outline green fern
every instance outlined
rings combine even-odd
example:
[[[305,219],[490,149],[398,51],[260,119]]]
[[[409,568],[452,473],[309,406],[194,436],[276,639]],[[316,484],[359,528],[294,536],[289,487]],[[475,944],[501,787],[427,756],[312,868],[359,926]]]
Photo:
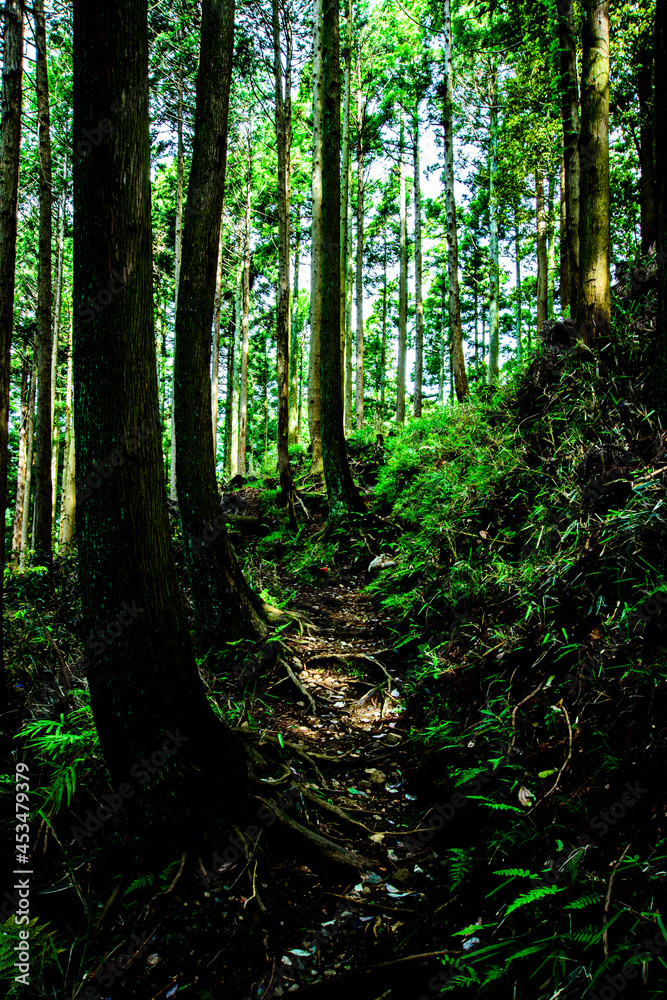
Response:
[[[570,909],[577,910],[582,909],[590,905],[596,904],[601,901],[602,896],[598,893],[581,896],[577,899],[565,905],[565,909]]]
[[[562,887],[552,886],[539,887],[515,899],[508,907],[506,911],[506,916],[520,907],[537,901],[547,896],[563,891]]]
[[[457,888],[465,879],[472,866],[472,859],[464,849],[458,848],[449,848],[450,860],[450,870],[451,884],[452,888]]]

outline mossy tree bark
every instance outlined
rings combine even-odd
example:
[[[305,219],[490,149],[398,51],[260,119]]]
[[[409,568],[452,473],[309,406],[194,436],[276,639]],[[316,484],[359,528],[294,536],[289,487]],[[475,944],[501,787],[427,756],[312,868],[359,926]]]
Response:
[[[656,154],[655,190],[656,206],[658,274],[658,314],[656,327],[657,339],[653,381],[657,389],[655,396],[664,415],[667,410],[667,121],[664,110],[667,105],[667,0],[656,0],[654,44],[655,86],[654,103],[655,150]]]
[[[242,576],[225,527],[220,518],[213,448],[210,396],[211,331],[214,308],[217,258],[225,181],[228,115],[234,23],[234,0],[205,0],[202,7],[201,48],[197,82],[193,151],[184,219],[182,254],[176,316],[174,374],[177,487],[186,561],[193,599],[199,650],[224,649],[226,642],[243,637],[257,637],[265,634],[261,603]]]
[[[322,188],[323,244],[322,269],[327,278],[322,288],[321,313],[321,423],[324,469],[329,508],[329,524],[334,525],[350,513],[363,511],[364,507],[349,470],[344,438],[340,333],[340,302],[341,292],[340,269],[340,214],[341,192],[340,155],[341,123],[340,118],[340,57],[338,0],[322,0],[323,103],[323,155]]]
[[[489,307],[489,363],[488,376],[490,385],[496,385],[499,377],[499,349],[500,345],[499,328],[499,247],[497,186],[498,182],[498,147],[499,135],[497,91],[498,65],[492,56],[489,74],[490,135],[489,166],[489,205],[490,227],[490,284]]]
[[[404,162],[405,140],[404,114],[401,109],[400,116],[399,141],[399,223],[400,227],[399,266],[399,320],[396,394],[397,392],[396,417],[397,424],[405,424],[406,368],[407,344],[407,216],[406,191],[406,182]]]
[[[12,335],[15,282],[19,165],[21,134],[23,25],[23,6],[16,0],[6,0],[4,11],[4,43],[2,77],[2,106],[0,126],[0,510],[3,520],[0,544],[0,569],[5,565],[5,540],[4,521],[7,498],[8,432]],[[0,585],[0,710],[7,707],[7,690],[4,671],[2,624],[3,589]]]
[[[356,428],[364,427],[364,325],[363,302],[364,212],[365,181],[364,174],[364,147],[363,143],[366,105],[363,96],[361,82],[361,43],[357,45],[356,62],[357,112],[357,230],[356,267],[356,383],[355,396]]]
[[[583,343],[590,344],[599,337],[603,342],[610,333],[611,301],[610,278],[610,202],[609,155],[609,0],[587,0],[584,4],[582,81],[581,88],[581,130],[579,146],[580,174],[580,264],[577,318]]]
[[[103,138],[74,164],[74,297],[77,321],[74,332],[75,425],[79,479],[89,480],[78,504],[78,547],[83,626],[90,655],[87,670],[95,725],[114,786],[129,782],[134,792],[120,812],[136,837],[134,849],[142,849],[150,857],[200,844],[206,833],[223,827],[231,816],[241,820],[247,791],[247,763],[230,731],[211,710],[195,660],[171,549],[161,446],[154,332],[147,72],[148,68],[147,0],[73,0],[75,145],[85,131],[99,128]],[[209,379],[200,412],[208,432],[206,454],[212,460]],[[219,40],[211,22],[211,2],[203,4],[204,47]],[[111,300],[97,313],[87,304],[103,288],[114,288]],[[145,756],[155,768],[149,781],[137,778],[136,768]],[[183,299],[188,302],[188,259],[184,261]],[[189,455],[184,453],[181,467],[188,484]],[[224,773],[224,794],[211,794]],[[211,241],[213,269],[217,241]],[[87,479],[99,462],[100,473]]]
[[[547,319],[548,311],[548,268],[547,245],[547,218],[544,188],[544,177],[541,164],[538,164],[535,171],[536,199],[536,239],[537,261],[538,268],[536,293],[537,301],[537,317],[536,321],[537,331],[541,331]]]

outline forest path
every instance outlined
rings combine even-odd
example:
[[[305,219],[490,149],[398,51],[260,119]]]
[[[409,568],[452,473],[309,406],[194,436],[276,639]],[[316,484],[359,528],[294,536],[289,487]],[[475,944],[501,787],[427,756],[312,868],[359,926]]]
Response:
[[[290,608],[304,612],[315,628],[300,636],[293,631],[283,639],[295,658],[300,682],[317,703],[316,714],[277,665],[259,680],[248,708],[263,738],[282,739],[293,775],[292,814],[338,845],[373,861],[361,871],[328,864],[293,838],[267,839],[286,860],[279,863],[273,850],[265,851],[262,876],[255,888],[268,912],[280,919],[265,938],[265,956],[272,971],[254,979],[249,998],[289,995],[339,999],[343,988],[370,1000],[394,997],[408,1000],[428,991],[427,980],[440,970],[441,935],[433,922],[433,911],[448,905],[450,893],[442,886],[441,864],[432,848],[433,830],[422,828],[418,796],[409,793],[410,775],[418,770],[421,752],[408,738],[402,694],[401,659],[391,647],[391,631],[370,596],[360,591],[368,579],[363,575],[327,580],[321,588],[299,587]],[[317,804],[317,797],[328,801],[339,813]]]

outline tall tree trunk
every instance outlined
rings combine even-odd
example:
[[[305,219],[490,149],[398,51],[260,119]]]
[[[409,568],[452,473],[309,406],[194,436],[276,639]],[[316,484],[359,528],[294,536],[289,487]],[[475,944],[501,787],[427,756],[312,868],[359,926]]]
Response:
[[[382,331],[380,361],[380,413],[379,432],[384,433],[385,407],[386,383],[386,354],[387,332],[387,300],[388,292],[387,269],[387,234],[385,227],[384,234],[383,281],[382,318]]]
[[[2,70],[2,105],[0,127],[0,509],[3,519],[0,546],[0,569],[5,566],[5,538],[4,521],[7,497],[8,437],[11,356],[15,279],[19,169],[21,134],[23,28],[22,5],[16,0],[6,0],[4,12],[4,46]],[[7,707],[7,690],[4,669],[4,654],[2,620],[4,587],[0,586],[0,712]]]
[[[210,398],[211,333],[214,305],[217,256],[225,182],[228,113],[232,63],[234,20],[234,0],[203,0],[202,9],[200,62],[198,70],[193,150],[184,221],[182,256],[176,322],[174,372],[178,501],[185,547],[185,560],[191,587],[200,650],[223,649],[229,640],[266,634],[261,603],[243,578],[223,522],[210,526],[220,509],[213,450]]]
[[[547,214],[547,317],[553,319],[554,311],[555,254],[555,177],[553,171],[550,171],[548,179]]]
[[[608,130],[609,124],[609,0],[585,0],[583,33],[582,112],[580,144],[581,182],[580,227],[580,270],[578,320],[582,340],[589,345],[598,337],[604,342],[609,335],[611,308],[610,275],[610,199]]]
[[[53,437],[51,467],[51,475],[53,491],[52,496],[52,507],[53,523],[52,528],[55,534],[56,520],[56,506],[59,457],[60,423],[55,421],[55,414],[58,350],[61,316],[63,280],[64,266],[63,268],[65,218],[67,199],[67,163],[63,171],[64,188],[62,206],[58,210],[58,224],[55,297],[53,315],[52,362],[51,367],[51,421],[53,429]]]
[[[241,351],[241,342],[243,285],[243,268],[241,267],[236,285],[235,296],[235,317],[232,362],[230,368],[231,383],[230,388],[230,411],[229,432],[230,436],[229,453],[229,474],[232,479],[238,473],[239,433],[239,414]],[[239,239],[241,239],[242,230],[239,225]]]
[[[462,401],[468,395],[468,386],[463,348],[458,271],[458,247],[456,206],[454,181],[453,116],[453,61],[451,7],[450,0],[444,0],[443,7],[444,19],[443,23],[444,41],[443,66],[444,76],[443,124],[444,142],[444,173],[448,258],[449,321],[452,348],[452,364],[458,401]]]
[[[580,128],[579,117],[579,94],[574,13],[572,0],[561,0],[558,5],[558,22],[560,62],[561,112],[563,132],[563,150],[565,197],[565,241],[561,246],[561,254],[565,257],[567,280],[563,288],[563,272],[561,272],[561,311],[575,320],[579,294],[580,245],[579,239],[580,191],[580,169],[578,145]]]
[[[35,0],[36,82],[39,131],[39,204],[40,208],[38,300],[37,315],[39,339],[38,344],[38,386],[36,432],[35,553],[34,560],[37,565],[50,566],[52,558],[52,504],[53,498],[51,472],[52,426],[52,392],[51,371],[53,343],[52,308],[52,176],[48,79],[45,22],[43,0]]]
[[[641,235],[641,253],[647,255],[657,236],[657,228],[655,194],[655,171],[654,167],[655,147],[655,132],[651,106],[652,90],[652,51],[649,32],[646,32],[647,40],[640,53],[638,71],[638,93],[640,108],[640,134],[639,151],[641,172],[640,185]]]
[[[171,856],[174,849],[200,851],[207,834],[222,835],[231,818],[240,823],[247,799],[247,765],[234,737],[211,709],[196,663],[172,553],[160,441],[153,310],[148,97],[148,37],[146,0],[74,0],[74,137],[104,118],[113,101],[126,103],[129,93],[141,93],[132,112],[116,119],[106,145],[74,166],[74,296],[79,316],[88,296],[121,275],[126,285],[104,309],[74,330],[75,428],[79,468],[84,477],[98,463],[111,469],[103,487],[83,492],[79,508],[78,550],[83,626],[95,667],[88,670],[91,703],[100,744],[115,788],[129,779],[131,770],[142,757],[161,753],[160,779],[142,786],[133,781],[135,793],[117,817],[134,839],[131,849],[151,858]],[[193,433],[194,446],[212,467],[210,403],[210,338],[220,203],[216,213],[204,216],[216,230],[205,255],[210,289],[206,307],[209,351],[200,373],[199,420],[207,436]],[[230,55],[234,8],[204,0],[202,7],[202,61],[219,85],[216,61]],[[185,254],[179,308],[189,303],[190,259]],[[189,488],[189,453],[179,448],[185,489]],[[225,796],[208,794],[222,773],[225,779]],[[195,185],[199,179],[199,154],[195,138]],[[214,12],[219,13],[228,30],[218,30]],[[201,269],[203,248],[200,244],[195,264]],[[177,430],[185,409],[177,406]],[[118,356],[128,361],[123,366],[111,363]]]
[[[324,472],[327,490],[329,527],[333,526],[352,511],[362,511],[364,507],[350,473],[344,439],[340,338],[341,292],[340,269],[340,214],[341,192],[340,157],[340,57],[338,0],[322,0],[323,103],[323,166],[322,171],[323,271],[328,277],[322,288],[321,321],[321,418]]]
[[[294,508],[294,488],[289,459],[289,363],[290,341],[290,217],[291,191],[290,163],[291,149],[291,74],[292,44],[291,25],[285,10],[286,63],[284,73],[282,64],[280,10],[279,0],[272,0],[272,14],[274,57],[275,107],[275,121],[278,162],[278,266],[277,323],[276,335],[277,355],[278,411],[277,443],[278,463],[281,490],[288,503],[291,530],[296,530],[296,520]]]
[[[309,432],[312,452],[310,474],[320,476],[323,471],[321,428],[321,330],[323,241],[322,228],[322,162],[323,158],[322,137],[323,111],[322,0],[313,0],[313,134],[312,189],[310,333],[308,397]]]
[[[214,304],[211,380],[211,404],[214,464],[217,472],[218,430],[219,392],[220,346],[221,318],[222,310],[222,280],[223,258],[223,230],[224,206],[223,211],[218,248],[218,257],[216,271],[216,282]]]
[[[30,511],[34,448],[35,413],[36,391],[38,368],[37,334],[35,334],[33,349],[33,359],[28,404],[26,440],[26,468],[22,523],[20,531],[19,558],[19,570],[24,571],[27,565],[29,528],[30,522]]]
[[[178,100],[177,143],[177,176],[176,199],[175,255],[174,315],[177,314],[182,254],[183,228],[184,155],[183,132],[183,71],[181,59],[179,55],[177,76]],[[176,407],[174,383],[175,376],[172,372],[172,399],[170,465],[170,499],[177,502],[176,443],[176,420],[175,411]]]
[[[547,318],[547,223],[544,193],[544,179],[541,165],[537,165],[535,172],[536,196],[537,259],[538,266],[537,277],[537,332],[541,331]]]
[[[569,306],[570,287],[567,245],[567,206],[565,180],[565,169],[564,156],[561,156],[560,163],[560,242],[559,246],[560,262],[560,279],[559,288],[560,310],[563,315]]]
[[[239,362],[235,356],[235,346],[237,339],[237,326],[240,321],[240,316],[237,310],[238,294],[236,289],[233,294],[231,315],[227,335],[227,359],[225,442],[225,468],[228,475],[232,477],[236,474],[238,454],[238,440],[233,431],[236,419],[233,415],[238,412],[238,408],[235,404],[239,398],[235,397],[236,377],[235,365]]]
[[[76,484],[74,423],[72,398],[73,353],[71,316],[70,318],[67,367],[65,437],[65,448],[61,498],[60,513],[59,545],[61,549],[70,543],[74,535],[75,523]]]
[[[250,247],[251,221],[252,154],[250,133],[248,133],[248,165],[246,181],[246,192],[243,247],[241,334],[240,394],[239,423],[238,469],[240,474],[246,476],[246,459],[248,428],[248,373],[249,327],[250,269],[251,262]]]
[[[399,194],[400,240],[399,288],[399,319],[397,373],[397,395],[396,418],[397,423],[405,424],[406,370],[407,338],[407,219],[406,192],[406,181],[404,164],[405,132],[403,111],[401,109],[400,118],[399,155]]]
[[[517,203],[515,207],[515,256],[516,278],[516,329],[517,357],[520,364],[522,360],[522,301],[520,232],[519,213],[519,207]]]
[[[667,123],[664,112],[667,102],[667,0],[656,0],[654,42],[655,87],[654,100],[655,158],[656,164],[655,181],[658,275],[658,310],[656,322],[656,348],[652,379],[655,389],[655,398],[664,417],[667,407]]]
[[[498,163],[498,120],[497,85],[498,67],[494,56],[491,63],[489,75],[490,137],[489,170],[489,205],[490,227],[490,284],[489,307],[489,385],[497,385],[499,374],[499,250],[497,185]]]
[[[19,430],[19,444],[17,466],[17,484],[12,539],[12,567],[17,568],[20,556],[21,532],[22,523],[26,476],[26,461],[28,418],[28,403],[31,387],[31,365],[26,354],[22,357],[21,372],[21,420]]]
[[[350,187],[350,115],[351,93],[351,56],[352,0],[346,0],[346,30],[345,43],[341,52],[341,57],[344,64],[344,80],[341,137],[341,147],[342,169],[341,178],[340,265],[341,287],[341,359],[342,387],[344,406],[344,425],[347,433],[351,424],[351,411],[352,389],[348,375],[349,360],[347,324],[348,266],[348,255],[351,251],[348,241],[351,196]]]
[[[419,149],[419,109],[417,105],[413,122],[413,153],[415,230],[414,234],[415,246],[415,300],[416,322],[415,347],[416,358],[415,363],[415,375],[413,413],[416,418],[422,417],[423,371],[423,344],[424,316],[422,296],[422,250],[421,227],[421,177]]]
[[[345,265],[347,272],[345,284],[345,372],[344,376],[345,384],[345,434],[347,435],[351,432],[352,426],[351,422],[353,389],[353,371],[354,367],[352,341],[352,311],[353,289],[355,271],[354,256],[352,252],[352,241],[353,237],[352,224],[352,213],[350,208],[347,218],[347,236],[346,243],[347,247]],[[351,175],[348,177],[351,203]],[[351,166],[347,167],[351,174]]]
[[[364,105],[361,84],[361,48],[360,43],[357,48],[356,68],[358,140],[357,145],[357,243],[356,268],[356,427],[361,428],[364,424],[364,334],[363,287],[364,227],[364,196],[365,192],[363,136],[364,124]]]
[[[298,306],[299,284],[300,254],[301,220],[300,203],[296,204],[295,237],[295,258],[293,288],[290,354],[290,383],[289,406],[289,444],[295,444],[298,440],[298,408],[299,388],[298,365]]]

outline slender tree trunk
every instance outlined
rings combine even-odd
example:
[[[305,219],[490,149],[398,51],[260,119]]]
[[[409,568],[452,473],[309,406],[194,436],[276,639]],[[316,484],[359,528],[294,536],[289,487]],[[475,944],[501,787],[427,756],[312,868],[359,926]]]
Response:
[[[126,782],[140,758],[161,753],[160,780],[133,786],[136,794],[125,803],[117,818],[134,837],[130,847],[152,861],[189,849],[200,854],[207,835],[222,836],[230,821],[241,822],[247,799],[247,763],[230,731],[212,711],[195,660],[172,553],[160,441],[153,310],[148,99],[148,33],[146,0],[74,0],[74,137],[104,118],[113,102],[140,93],[132,112],[116,119],[106,146],[74,166],[74,295],[78,316],[88,296],[120,274],[126,285],[89,323],[77,324],[74,333],[75,428],[79,469],[83,477],[107,456],[121,456],[101,488],[83,491],[78,506],[78,552],[84,634],[88,651],[90,696],[97,734],[115,788]],[[206,435],[194,432],[194,446],[212,467],[210,400],[210,342],[220,201],[204,218],[215,231],[208,243],[205,268],[211,292],[205,306],[209,350],[199,371],[199,422]],[[218,84],[215,58],[231,60],[233,8],[219,3],[228,28],[222,38],[208,0],[202,3],[202,61]],[[185,254],[178,308],[189,302],[190,260]],[[184,490],[188,491],[190,454],[179,447]],[[210,795],[210,787],[224,774],[225,796]],[[195,185],[199,182],[199,155],[195,136]],[[112,355],[128,360],[124,365],[108,366]],[[197,246],[196,264],[202,271],[203,246]],[[177,430],[184,411],[177,406]]]
[[[497,62],[493,56],[489,74],[490,134],[489,178],[490,253],[489,337],[489,384],[496,385],[499,377],[499,251],[497,185],[498,163],[498,145]]]
[[[55,421],[55,413],[58,349],[60,328],[63,278],[64,235],[67,198],[67,164],[63,171],[64,189],[62,207],[58,209],[58,225],[55,298],[53,320],[52,358],[51,373],[51,421],[53,429],[53,439],[51,463],[51,477],[53,490],[52,497],[52,510],[53,520],[52,529],[55,534],[56,522],[56,507],[59,458],[60,423]]]
[[[422,296],[422,249],[421,226],[421,176],[419,149],[419,109],[417,105],[413,122],[413,153],[415,230],[414,234],[415,246],[415,300],[416,322],[415,347],[416,358],[415,363],[415,376],[413,410],[413,415],[418,419],[422,414],[423,376],[423,346],[424,314]]]
[[[458,271],[458,246],[456,206],[454,180],[453,111],[453,61],[451,7],[450,0],[444,0],[443,6],[444,20],[443,24],[444,40],[443,68],[444,74],[443,130],[444,136],[444,175],[447,229],[448,260],[449,321],[452,345],[452,361],[457,397],[460,402],[468,395],[468,386],[463,348]]]
[[[11,358],[15,281],[19,164],[21,137],[23,25],[22,5],[16,0],[6,0],[4,11],[4,45],[2,71],[2,103],[0,129],[0,509],[3,519],[0,546],[0,569],[5,567],[5,539],[4,520],[7,496],[8,434]],[[0,585],[0,712],[7,707],[7,690],[4,669],[4,653],[2,629],[3,587]]]
[[[347,275],[348,255],[351,250],[348,241],[351,196],[350,191],[350,114],[351,92],[351,52],[352,0],[346,0],[346,30],[345,43],[341,52],[341,57],[344,64],[344,79],[341,140],[342,171],[341,176],[341,230],[340,237],[341,259],[340,269],[341,281],[341,358],[342,386],[344,406],[344,424],[346,432],[351,428],[351,401],[352,397],[351,386],[348,374],[349,360],[347,326],[347,298],[348,288]]]
[[[561,314],[565,315],[566,310],[569,306],[570,287],[567,246],[567,206],[565,180],[565,167],[564,156],[561,156],[560,165],[560,277],[559,295]]]
[[[558,5],[558,19],[560,58],[561,111],[563,134],[563,160],[565,196],[565,242],[561,244],[561,254],[565,258],[567,279],[564,288],[561,278],[561,311],[575,320],[579,293],[579,267],[580,167],[578,145],[580,125],[579,120],[579,94],[574,14],[572,0],[561,0]]]
[[[548,318],[553,318],[554,312],[555,254],[555,177],[553,171],[550,171],[548,181],[547,212],[547,312]]]
[[[652,379],[655,390],[655,398],[664,417],[667,407],[667,123],[664,110],[667,105],[667,0],[656,0],[654,42],[655,87],[654,100],[655,156],[656,161],[655,182],[658,276],[658,310],[656,322],[656,348]]]
[[[28,402],[31,386],[30,372],[31,366],[26,355],[22,358],[21,373],[21,421],[19,429],[19,443],[17,467],[17,483],[12,540],[12,567],[17,568],[20,556],[21,530],[22,523],[25,491],[28,414]]]
[[[521,273],[520,233],[519,214],[519,207],[517,203],[515,207],[515,255],[516,277],[516,327],[517,357],[520,364],[522,360],[522,296]]]
[[[323,472],[321,429],[321,329],[323,240],[322,229],[322,165],[323,71],[322,30],[322,0],[313,0],[313,135],[312,190],[310,332],[308,399],[309,432],[312,451],[310,474],[318,476]]]
[[[386,383],[386,354],[387,332],[387,297],[388,293],[387,270],[387,236],[385,227],[384,234],[383,284],[382,325],[382,331],[380,365],[380,421],[379,432],[384,433],[385,407]]]
[[[341,291],[340,268],[340,215],[341,193],[340,158],[340,60],[338,0],[323,0],[322,9],[323,95],[323,167],[322,172],[323,272],[328,277],[322,288],[321,327],[321,422],[324,470],[328,499],[329,526],[333,526],[353,511],[362,511],[364,506],[352,479],[347,458],[344,435],[340,339]]]
[[[446,319],[447,303],[446,304],[447,291],[444,279],[441,284],[440,319],[440,357],[439,362],[438,385],[439,404],[444,407],[444,389],[445,367],[445,352],[447,321]]]
[[[178,501],[184,541],[185,558],[194,606],[197,635],[201,650],[225,649],[228,640],[265,634],[261,603],[243,578],[223,522],[210,523],[218,516],[219,499],[214,462],[210,402],[211,331],[214,306],[216,269],[225,182],[228,112],[232,65],[234,18],[234,0],[204,0],[202,6],[201,45],[197,88],[193,150],[184,221],[182,256],[175,335],[175,395]]]
[[[353,372],[354,368],[353,357],[352,330],[352,311],[353,289],[355,270],[354,256],[352,252],[352,241],[353,237],[352,222],[352,213],[350,208],[347,218],[347,233],[345,266],[347,270],[345,285],[345,384],[345,435],[349,434],[352,428],[351,424],[353,388]],[[350,201],[351,203],[351,176],[349,179]]]
[[[640,185],[641,235],[641,253],[647,255],[657,236],[657,229],[655,191],[655,171],[654,167],[655,149],[655,132],[651,106],[652,88],[652,48],[648,40],[640,54],[638,73],[638,93],[640,108],[640,136],[639,151],[641,172]]]
[[[364,125],[364,105],[361,84],[361,49],[360,44],[357,49],[356,69],[358,138],[357,149],[357,243],[356,266],[356,428],[364,427],[364,333],[363,288],[364,228],[364,198],[365,192],[363,135]]]
[[[37,314],[39,338],[38,343],[38,384],[36,433],[35,552],[34,560],[37,565],[50,566],[52,558],[52,502],[53,498],[51,474],[52,424],[52,390],[51,375],[53,341],[52,310],[52,176],[48,79],[45,22],[43,0],[35,0],[36,78],[39,131],[39,203],[40,207],[38,301]]]
[[[35,413],[36,391],[38,368],[37,337],[36,333],[33,345],[33,357],[28,402],[26,436],[26,468],[22,520],[20,528],[19,549],[19,570],[25,571],[27,564],[29,527],[30,523],[30,511],[34,445]]]
[[[406,184],[404,161],[405,137],[404,116],[402,110],[400,116],[399,163],[400,260],[399,273],[399,323],[398,340],[396,421],[400,424],[405,424],[406,368],[407,340],[407,225]]]
[[[75,525],[76,481],[74,435],[74,421],[72,399],[73,351],[71,315],[70,317],[67,368],[65,436],[65,449],[60,511],[59,545],[61,549],[70,543],[74,535]]]
[[[277,439],[278,467],[281,489],[288,503],[290,525],[293,531],[297,528],[294,507],[294,488],[289,459],[289,362],[290,340],[290,221],[291,186],[290,168],[291,132],[291,69],[292,47],[291,26],[287,15],[284,26],[286,41],[286,64],[284,72],[284,85],[281,49],[281,32],[279,0],[272,0],[275,98],[275,120],[278,160],[278,280],[276,340],[277,348],[278,417]]]
[[[295,241],[295,259],[292,304],[291,338],[290,349],[290,385],[289,408],[289,444],[295,444],[299,438],[298,425],[298,407],[299,389],[298,366],[298,306],[299,284],[301,224],[300,203],[296,204]]]
[[[241,343],[243,285],[242,267],[236,285],[235,318],[232,361],[230,368],[231,379],[230,390],[230,451],[229,474],[231,479],[238,474],[239,432],[240,363]],[[239,227],[239,237],[241,237],[241,231]]]
[[[232,305],[231,316],[227,334],[227,359],[225,440],[226,444],[225,457],[225,468],[228,475],[232,478],[236,473],[236,466],[238,454],[238,443],[236,440],[236,448],[233,447],[233,428],[235,408],[234,404],[236,379],[235,378],[235,346],[237,338],[237,325],[240,320],[237,310],[238,295],[235,290]]]
[[[610,333],[611,300],[610,283],[610,201],[608,129],[609,123],[609,0],[584,0],[582,92],[582,114],[580,144],[581,184],[580,225],[580,270],[578,319],[582,340],[589,345],[598,337],[604,342]]]
[[[537,332],[541,331],[547,318],[547,223],[544,194],[544,179],[541,165],[537,165],[535,172],[536,194],[537,257],[538,266],[537,279]]]
[[[248,373],[249,327],[250,273],[251,258],[250,251],[251,215],[252,154],[250,133],[248,136],[248,166],[246,182],[246,194],[243,248],[241,336],[240,392],[239,421],[239,441],[238,460],[239,474],[246,476],[246,460],[248,429]]]
[[[264,374],[263,387],[264,391],[263,398],[264,426],[264,461],[266,461],[268,453],[268,365],[268,360],[267,339],[265,336],[264,341]]]
[[[177,76],[178,98],[177,145],[177,169],[175,247],[175,276],[174,299],[174,314],[177,315],[182,253],[183,226],[184,156],[183,133],[183,72],[181,60],[179,56]],[[176,418],[175,414],[176,404],[174,384],[175,374],[172,374],[172,383],[171,444],[170,455],[170,497],[172,501],[177,501],[176,445]]]
[[[223,231],[224,209],[223,207],[218,253],[214,307],[211,382],[211,400],[213,447],[214,462],[217,468],[218,436],[219,386],[220,352],[221,319],[222,307],[222,277],[223,255]]]

